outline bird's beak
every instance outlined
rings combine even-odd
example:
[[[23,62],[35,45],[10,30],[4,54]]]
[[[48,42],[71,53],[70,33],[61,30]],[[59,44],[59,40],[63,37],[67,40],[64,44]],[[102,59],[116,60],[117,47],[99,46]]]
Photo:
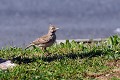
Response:
[[[57,31],[59,28],[56,28]]]

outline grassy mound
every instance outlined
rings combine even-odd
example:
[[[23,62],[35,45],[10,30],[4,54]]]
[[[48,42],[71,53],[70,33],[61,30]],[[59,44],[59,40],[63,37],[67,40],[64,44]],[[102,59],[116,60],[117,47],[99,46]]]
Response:
[[[48,50],[51,54],[48,56],[44,56],[45,52],[43,52],[38,48],[34,47],[33,49],[29,49],[25,50],[21,48],[12,47],[8,48],[4,48],[0,50],[0,57],[4,59],[8,59],[12,61],[17,64],[17,66],[13,68],[8,69],[4,71],[2,70],[0,70],[0,79],[3,80],[22,80],[20,79],[27,80],[71,80],[81,80],[102,79],[115,80],[120,78],[120,76],[116,74],[119,73],[120,69],[120,64],[118,63],[120,58],[120,37],[116,35],[111,37],[106,41],[97,42],[85,43],[81,43],[83,42],[78,43],[74,41],[70,42],[67,39],[65,43],[56,44],[49,48],[48,49]]]

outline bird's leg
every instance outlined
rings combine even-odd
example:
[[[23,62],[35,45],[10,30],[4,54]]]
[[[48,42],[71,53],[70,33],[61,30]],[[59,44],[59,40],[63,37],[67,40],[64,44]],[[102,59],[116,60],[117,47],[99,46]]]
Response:
[[[44,49],[44,47],[41,47],[42,52],[46,51]]]
[[[47,52],[46,47],[41,47],[41,49],[44,53]]]
[[[42,49],[45,53],[47,51],[46,48],[47,47],[43,47]]]
[[[45,46],[44,49],[45,53],[47,51]]]
[[[44,56],[49,56],[51,54],[47,51],[46,47],[41,47],[41,49],[44,54]]]
[[[40,48],[42,52],[42,56],[45,52],[45,51],[44,47],[40,47]]]
[[[47,51],[46,47],[43,48],[44,54],[44,56],[49,56],[51,54]]]

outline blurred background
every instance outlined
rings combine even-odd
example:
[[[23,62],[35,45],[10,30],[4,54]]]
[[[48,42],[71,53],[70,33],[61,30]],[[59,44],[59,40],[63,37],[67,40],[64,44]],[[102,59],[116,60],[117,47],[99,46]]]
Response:
[[[57,34],[57,39],[72,39],[101,38],[105,38],[120,32],[120,0],[0,0],[0,48],[8,46],[23,46],[28,44],[35,39],[47,33],[49,24],[52,24],[57,26],[60,28],[58,32],[57,30],[56,36]]]

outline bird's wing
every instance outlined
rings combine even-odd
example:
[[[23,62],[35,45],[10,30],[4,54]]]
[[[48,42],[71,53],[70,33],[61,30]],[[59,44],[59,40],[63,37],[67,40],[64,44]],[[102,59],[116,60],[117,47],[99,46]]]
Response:
[[[43,36],[39,38],[38,38],[32,42],[32,43],[36,45],[48,43],[51,39],[48,35],[45,35]]]
[[[35,44],[31,44],[29,45],[24,49],[27,49]]]

